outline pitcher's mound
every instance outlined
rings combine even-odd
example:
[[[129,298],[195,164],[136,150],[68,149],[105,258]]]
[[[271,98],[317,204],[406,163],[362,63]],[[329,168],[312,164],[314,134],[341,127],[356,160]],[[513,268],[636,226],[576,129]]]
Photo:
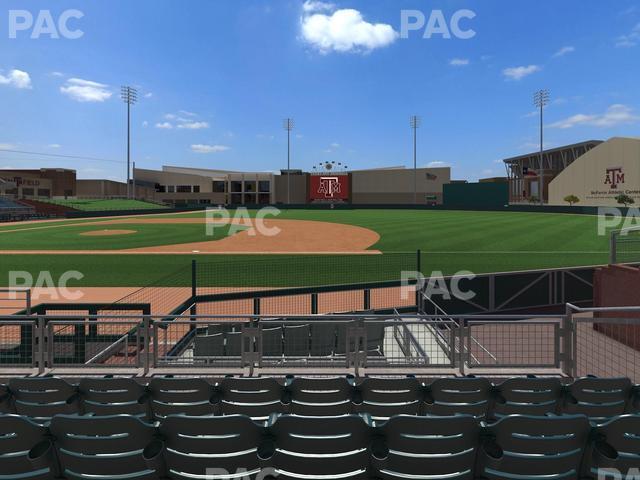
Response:
[[[79,235],[86,236],[105,236],[124,235],[138,233],[134,230],[128,230],[106,229],[101,230],[97,230],[85,232]]]

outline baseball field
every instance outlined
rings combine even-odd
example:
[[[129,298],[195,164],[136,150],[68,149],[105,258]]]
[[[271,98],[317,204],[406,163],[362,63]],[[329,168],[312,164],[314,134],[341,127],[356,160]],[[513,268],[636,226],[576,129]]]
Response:
[[[190,276],[178,277],[169,275],[190,265],[192,258],[207,266],[208,275],[199,280],[211,286],[240,287],[248,286],[275,287],[397,279],[397,271],[417,265],[415,251],[421,250],[420,266],[424,274],[439,270],[448,275],[463,270],[479,273],[600,264],[607,262],[608,238],[597,234],[597,216],[541,213],[445,211],[441,210],[286,210],[276,217],[267,217],[263,222],[275,235],[264,235],[245,222],[236,221],[238,228],[216,223],[210,232],[206,231],[204,212],[13,223],[0,226],[0,284],[8,285],[9,271],[27,271],[36,277],[40,271],[50,271],[53,279],[72,269],[85,275],[79,283],[84,287],[140,287],[154,283],[169,286],[189,286]],[[256,211],[248,214],[255,219]]]

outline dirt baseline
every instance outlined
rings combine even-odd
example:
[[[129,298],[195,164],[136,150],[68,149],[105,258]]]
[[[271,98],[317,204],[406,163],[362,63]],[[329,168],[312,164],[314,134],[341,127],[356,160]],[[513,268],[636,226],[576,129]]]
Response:
[[[379,254],[379,250],[367,250],[379,240],[379,234],[369,229],[352,225],[328,222],[304,220],[264,219],[261,225],[256,225],[221,239],[208,241],[112,250],[16,250],[0,252],[4,254],[225,254],[231,253],[242,254]],[[205,218],[167,218],[151,217],[121,218],[83,222],[83,226],[129,225],[144,224],[200,224],[205,228]],[[114,232],[134,232],[134,230],[111,230],[107,229],[88,232],[82,235],[105,235]],[[245,226],[242,219],[230,223]],[[213,222],[214,227],[225,224],[220,222]],[[54,227],[63,228],[68,225]]]

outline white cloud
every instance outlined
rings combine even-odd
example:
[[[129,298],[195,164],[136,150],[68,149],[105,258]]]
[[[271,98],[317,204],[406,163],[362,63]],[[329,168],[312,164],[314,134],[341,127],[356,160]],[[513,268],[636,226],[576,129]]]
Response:
[[[49,75],[55,77],[62,77],[65,75],[61,72],[57,71],[53,71],[52,73],[51,71]]]
[[[151,98],[153,97],[153,93],[152,92],[148,92],[144,94],[144,98]]]
[[[537,65],[530,65],[528,66],[523,66],[513,67],[507,68],[502,71],[507,80],[513,80],[517,81],[541,70],[541,67]]]
[[[449,60],[449,65],[452,66],[466,66],[470,64],[470,63],[469,59],[456,58]]]
[[[172,129],[173,127],[173,125],[169,122],[160,122],[155,124],[155,128],[162,129]]]
[[[31,79],[28,73],[17,69],[10,70],[7,76],[0,74],[0,85],[6,85],[11,86],[15,88],[22,89],[32,89]]]
[[[624,124],[634,123],[640,121],[640,116],[636,115],[630,107],[620,104],[613,104],[603,114],[577,114],[557,122],[550,124],[551,128],[567,129],[582,125],[595,127],[606,128]]]
[[[629,34],[620,36],[616,40],[615,46],[619,48],[628,48],[635,47],[640,41],[640,22],[634,27]]]
[[[448,167],[452,166],[449,163],[441,161],[433,161],[427,164],[427,168],[441,168]]]
[[[309,44],[323,54],[327,54],[333,51],[344,53],[350,52],[355,53],[367,53],[377,48],[385,47],[391,44],[398,38],[398,34],[391,25],[381,23],[373,24],[366,21],[360,11],[353,9],[344,9],[334,10],[335,6],[327,3],[315,1],[307,1],[303,6],[304,13],[301,20],[302,38]]]
[[[575,47],[571,46],[565,46],[561,48],[558,51],[553,54],[553,58],[556,58],[564,56],[570,53],[576,52],[575,51]]]
[[[223,145],[218,145],[198,144],[194,144],[190,147],[192,152],[205,154],[212,153],[217,153],[226,151],[230,149],[230,147]]]
[[[142,122],[142,127],[144,128],[148,127],[149,123],[149,122],[145,120],[145,121]]]
[[[173,120],[177,118],[178,117],[174,114],[167,113],[169,114],[165,114],[164,117],[167,120]]]
[[[274,140],[275,136],[274,135],[262,134],[258,134],[257,133],[256,138],[263,140]]]
[[[184,110],[180,110],[178,113],[185,116],[193,117],[197,116],[197,114],[189,111]]]
[[[57,149],[61,148],[61,146],[60,144],[52,143],[54,144],[50,144],[46,147],[53,149]]]
[[[7,150],[13,150],[17,148],[16,145],[8,143],[0,143],[0,149]]]
[[[177,127],[179,129],[192,129],[190,130],[204,129],[209,128],[209,124],[208,123],[203,121],[197,122],[198,121],[194,122],[186,121],[188,122],[183,122],[178,124]]]
[[[109,86],[107,85],[92,81],[76,78],[71,78],[62,86],[60,88],[60,92],[79,102],[103,102],[109,99],[114,94],[109,90]]]
[[[330,147],[335,149],[340,148],[340,144],[335,142],[330,144]]]

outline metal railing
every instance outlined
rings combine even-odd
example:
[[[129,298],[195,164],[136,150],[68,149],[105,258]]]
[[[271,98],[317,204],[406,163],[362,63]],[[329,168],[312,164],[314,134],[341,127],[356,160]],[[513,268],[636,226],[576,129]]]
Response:
[[[610,264],[635,263],[640,262],[640,226],[617,230],[610,232]]]
[[[624,376],[640,383],[640,307],[581,308],[568,304],[565,315],[548,316],[514,315],[402,315],[397,313],[386,315],[315,315],[293,316],[241,315],[193,315],[188,312],[178,315],[155,316],[143,314],[91,315],[68,315],[62,312],[51,315],[16,315],[0,318],[0,374],[58,374],[85,375],[110,373],[143,374],[214,374],[241,373],[246,375],[295,373],[314,374],[334,373],[373,374],[463,375],[467,374],[494,375],[554,374],[575,377],[591,374],[602,376]]]

